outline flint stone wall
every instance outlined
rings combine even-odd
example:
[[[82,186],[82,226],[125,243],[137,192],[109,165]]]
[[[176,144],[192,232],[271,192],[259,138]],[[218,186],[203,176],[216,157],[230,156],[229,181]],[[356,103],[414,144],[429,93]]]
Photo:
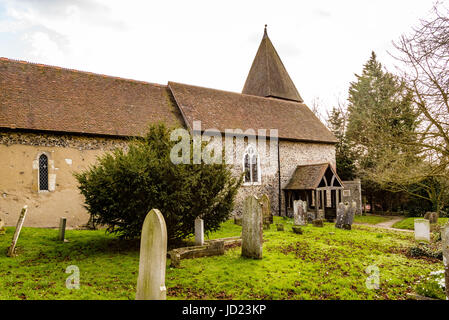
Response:
[[[29,203],[29,212],[25,226],[46,227],[58,227],[60,215],[67,217],[67,228],[74,228],[79,227],[87,223],[89,216],[83,206],[84,199],[78,192],[77,183],[71,172],[83,170],[95,162],[97,157],[106,151],[110,151],[117,147],[127,149],[127,139],[64,134],[36,133],[18,131],[2,130],[0,135],[0,195],[2,202],[0,209],[0,216],[5,221],[6,225],[14,225],[17,220],[22,204]],[[259,152],[261,163],[261,183],[254,185],[245,185],[240,188],[236,196],[235,206],[232,216],[242,218],[244,200],[247,196],[267,194],[270,200],[272,215],[279,215],[279,185],[277,147],[271,152],[268,138],[265,152]],[[281,165],[281,188],[286,185],[295,169],[299,165],[329,162],[335,167],[335,146],[330,144],[284,141],[279,142]],[[40,153],[46,153],[49,157],[49,166],[54,178],[54,192],[37,193],[37,170],[33,167]],[[234,144],[234,164],[231,169],[235,177],[239,177],[243,172],[243,156],[248,144],[247,140],[241,147]],[[285,207],[285,198],[281,191],[281,203],[282,215]]]

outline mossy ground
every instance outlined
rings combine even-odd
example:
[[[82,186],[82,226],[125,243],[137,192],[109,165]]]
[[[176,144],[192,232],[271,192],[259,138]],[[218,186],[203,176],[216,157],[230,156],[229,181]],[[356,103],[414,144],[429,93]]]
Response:
[[[374,215],[366,215],[364,216],[360,215],[356,215],[354,218],[354,222],[357,223],[376,224],[388,221],[392,219],[394,217],[389,217]]]
[[[442,263],[423,259],[413,259],[406,256],[406,248],[414,244],[413,234],[375,229],[363,226],[354,226],[351,231],[337,229],[329,222],[322,228],[306,226],[302,235],[294,234],[291,229],[292,220],[275,217],[275,222],[285,221],[286,227],[284,232],[277,232],[274,224],[264,235],[263,260],[242,259],[240,246],[229,250],[223,256],[209,257],[181,261],[181,268],[167,268],[166,283],[168,290],[168,299],[404,299],[419,279],[440,268]],[[23,228],[18,244],[18,257],[10,258],[5,255],[15,228],[7,228],[7,234],[0,237],[0,299],[134,299],[138,269],[139,241],[121,241],[103,231],[67,230],[66,237],[70,242],[64,243],[56,241],[58,231],[54,229]],[[71,265],[76,265],[80,271],[80,289],[66,289],[65,284],[67,276],[65,269]],[[240,235],[241,227],[228,220],[219,231],[211,234],[210,239]],[[364,271],[371,265],[378,266],[380,273],[380,288],[376,290],[367,289],[366,282],[369,275]]]

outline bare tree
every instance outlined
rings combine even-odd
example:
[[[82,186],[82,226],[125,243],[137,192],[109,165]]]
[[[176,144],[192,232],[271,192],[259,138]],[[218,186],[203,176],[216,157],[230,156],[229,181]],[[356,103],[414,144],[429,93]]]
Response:
[[[400,140],[395,142],[409,145],[415,154],[400,154],[383,162],[384,173],[377,180],[397,191],[405,191],[414,196],[432,201],[437,210],[449,203],[449,67],[449,10],[440,3],[436,3],[433,8],[431,17],[420,21],[419,25],[408,35],[402,35],[398,41],[393,43],[398,53],[392,55],[401,63],[400,69],[402,76],[413,93],[413,101],[420,116],[421,124],[419,129],[415,131],[413,139]]]
[[[409,142],[421,147],[423,152],[430,156],[433,160],[438,159],[440,166],[446,168],[449,162],[449,65],[449,10],[439,3],[434,5],[432,18],[420,21],[420,25],[414,29],[410,35],[403,35],[394,45],[400,54],[394,55],[402,64],[403,76],[414,93],[414,102],[422,117],[422,126],[415,141]]]

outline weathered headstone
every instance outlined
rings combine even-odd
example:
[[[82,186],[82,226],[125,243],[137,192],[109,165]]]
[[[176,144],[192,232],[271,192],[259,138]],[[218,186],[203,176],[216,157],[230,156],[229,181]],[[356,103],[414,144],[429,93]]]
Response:
[[[438,222],[439,214],[436,212],[431,212],[430,217],[429,215],[429,220],[430,224],[436,224]]]
[[[68,220],[64,217],[62,217],[60,218],[59,231],[58,240],[60,241],[64,241],[65,239],[66,221]]]
[[[22,208],[16,227],[15,232],[13,236],[12,242],[10,247],[9,247],[7,255],[12,258],[15,254],[15,250],[18,238],[20,234],[26,215],[27,211],[27,205],[26,205]]]
[[[430,242],[430,224],[429,220],[425,219],[415,219],[414,222],[414,226],[415,240],[421,241],[422,240]]]
[[[306,210],[304,210],[305,206],[303,205],[306,203],[301,200],[295,200],[293,201],[294,213],[294,224],[297,225],[302,226],[307,225],[307,223]]]
[[[446,299],[449,300],[449,223],[448,223],[442,228],[441,233],[442,243],[443,261],[445,272],[445,283]]]
[[[253,196],[248,196],[244,202],[244,209],[242,225],[242,256],[250,258],[261,259],[262,257],[263,233],[263,226],[262,207],[257,197]]]
[[[323,219],[316,219],[312,221],[313,226],[318,227],[322,227],[324,226],[324,222]]]
[[[284,231],[284,224],[280,223],[276,223],[276,227],[277,231]]]
[[[342,229],[343,227],[345,216],[347,209],[345,205],[345,204],[340,202],[337,207],[336,220],[335,228],[336,227]]]
[[[297,225],[293,225],[292,227],[292,231],[297,234],[302,234],[303,232],[301,226]]]
[[[273,216],[271,212],[271,208],[270,201],[268,195],[264,194],[263,194],[260,199],[260,202],[262,206],[263,220],[264,225],[268,224],[269,225],[273,223]]]
[[[343,223],[343,228],[351,231],[352,225],[357,208],[357,205],[355,201],[353,201],[345,210],[345,215]]]
[[[4,221],[0,218],[0,235],[4,235],[6,232],[5,225]]]
[[[140,256],[139,263],[139,271],[137,285],[136,300],[166,300],[166,294],[165,280],[167,247],[167,233],[165,221],[160,211],[156,209],[152,209],[147,215],[143,224],[141,236]]]
[[[204,222],[202,219],[198,218],[196,219],[195,220],[195,245],[200,245],[200,246],[204,244]]]
[[[430,218],[431,212],[426,212],[423,218],[429,220],[430,220]]]

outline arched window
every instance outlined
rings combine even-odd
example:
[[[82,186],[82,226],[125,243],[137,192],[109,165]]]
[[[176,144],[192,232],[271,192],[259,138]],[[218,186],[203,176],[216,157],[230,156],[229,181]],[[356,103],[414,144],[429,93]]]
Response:
[[[45,154],[41,154],[39,157],[39,190],[47,190],[48,192],[48,158]]]
[[[244,183],[249,184],[256,184],[260,183],[261,176],[260,167],[260,163],[258,154],[253,146],[250,146],[246,149],[243,160],[244,178]]]

